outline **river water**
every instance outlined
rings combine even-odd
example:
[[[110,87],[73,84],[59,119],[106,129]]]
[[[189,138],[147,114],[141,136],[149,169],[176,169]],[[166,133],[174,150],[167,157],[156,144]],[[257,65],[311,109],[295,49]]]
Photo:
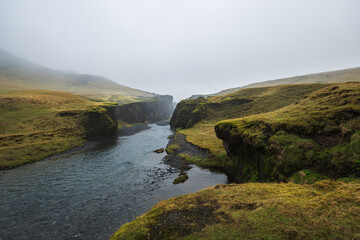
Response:
[[[20,239],[108,239],[121,225],[134,219],[149,209],[159,201],[172,197],[196,191],[219,183],[223,184],[227,182],[227,177],[223,174],[213,172],[193,166],[188,172],[189,178],[185,183],[175,185],[171,183],[179,174],[179,170],[164,164],[162,160],[166,153],[161,154],[153,153],[156,149],[165,147],[168,141],[167,136],[172,134],[168,126],[159,126],[151,123],[150,128],[133,135],[120,137],[115,141],[97,143],[94,147],[72,152],[21,167],[13,170],[0,172],[0,240]]]

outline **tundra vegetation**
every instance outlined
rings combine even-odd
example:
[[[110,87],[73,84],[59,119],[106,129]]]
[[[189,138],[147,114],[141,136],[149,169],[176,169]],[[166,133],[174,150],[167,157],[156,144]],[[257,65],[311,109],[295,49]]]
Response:
[[[73,94],[63,92],[43,90],[19,90],[15,91],[0,93],[0,169],[10,169],[28,163],[40,160],[52,155],[63,152],[80,145],[87,139],[92,139],[97,137],[106,137],[115,136],[117,129],[117,123],[112,120],[109,116],[109,111],[117,105],[113,103],[93,102]]]
[[[254,183],[219,185],[205,189],[196,193],[181,196],[158,203],[148,212],[123,226],[110,238],[114,240],[171,239],[184,239],[189,240],[202,239],[206,240],[211,239],[305,239],[360,239],[359,225],[360,219],[360,181],[348,183],[337,181],[324,180],[310,185],[302,185],[290,183]]]
[[[129,223],[124,225],[113,235],[111,239],[356,239],[360,238],[360,116],[360,83],[346,83],[286,85],[271,87],[243,89],[227,95],[185,100],[179,103],[170,124],[176,131],[172,144],[167,147],[167,152],[178,156],[190,162],[203,166],[222,168],[239,184],[218,185],[199,192],[178,197],[158,203],[148,212]],[[181,145],[176,142],[184,134],[188,142],[210,152],[210,157],[204,158],[181,152]]]
[[[8,169],[45,158],[51,155],[65,151],[80,145],[86,140],[97,140],[107,138],[114,138],[117,134],[118,128],[132,126],[133,124],[161,120],[172,113],[172,97],[159,95],[121,85],[110,80],[99,76],[58,71],[44,67],[0,50],[0,169]],[[151,107],[146,113],[141,110]],[[123,108],[128,109],[125,113],[120,110]],[[131,119],[125,117],[130,114]],[[164,107],[167,111],[161,111]]]

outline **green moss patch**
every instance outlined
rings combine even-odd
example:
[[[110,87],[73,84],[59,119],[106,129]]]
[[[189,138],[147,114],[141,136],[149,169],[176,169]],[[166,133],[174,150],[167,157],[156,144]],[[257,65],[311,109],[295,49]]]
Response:
[[[174,178],[173,184],[177,184],[185,182],[188,178],[188,175],[186,174],[182,174],[184,175],[181,175],[175,179]]]
[[[226,149],[230,158],[238,167],[234,174],[243,174],[244,166],[252,165],[255,172],[250,174],[260,175],[260,180],[271,180],[284,181],[298,171],[302,169],[310,169],[332,178],[353,177],[359,177],[360,171],[359,139],[360,121],[360,83],[347,83],[331,85],[311,94],[300,101],[288,106],[272,112],[249,116],[242,118],[218,122],[215,128],[217,136],[225,142]],[[254,176],[248,175],[244,180]]]
[[[178,149],[181,147],[177,144],[171,144],[167,146],[165,150],[166,152],[166,153],[170,154],[174,152],[173,151],[176,149]]]
[[[159,203],[149,212],[139,217],[134,221],[121,227],[118,232],[113,235],[111,239],[256,239],[330,239],[335,237],[339,239],[356,239],[360,237],[358,229],[360,228],[360,182],[356,181],[346,184],[342,182],[334,182],[326,180],[311,185],[259,183],[220,185],[206,189],[196,193],[182,196]]]

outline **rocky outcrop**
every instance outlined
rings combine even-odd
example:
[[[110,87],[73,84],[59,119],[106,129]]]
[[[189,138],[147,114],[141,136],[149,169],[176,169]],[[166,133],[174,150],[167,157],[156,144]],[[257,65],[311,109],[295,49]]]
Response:
[[[215,129],[217,137],[223,140],[223,144],[228,157],[225,168],[228,173],[239,182],[258,181],[264,182],[269,181],[286,181],[294,174],[303,169],[308,169],[334,179],[352,177],[360,178],[360,104],[360,83],[348,83],[329,86],[315,92],[298,102],[280,110],[266,114],[249,116],[250,117],[222,121],[216,124]]]
[[[170,121],[170,125],[172,129],[183,128],[183,129],[192,127],[195,123],[200,122],[200,121],[205,119],[207,116],[206,109],[207,111],[206,101],[202,98],[198,98],[200,99],[193,99],[183,100],[177,104],[172,117]]]
[[[119,106],[116,107],[116,117],[120,120],[124,121],[128,123],[138,123],[155,122],[161,120],[169,119],[173,112],[173,97],[169,95],[159,95],[154,98],[150,101],[144,102],[136,102]]]
[[[118,123],[117,118],[115,112],[116,108],[116,104],[109,104],[105,105],[90,109],[85,114],[84,126],[86,133],[86,138],[89,140],[95,140],[114,139],[117,137],[118,131]]]

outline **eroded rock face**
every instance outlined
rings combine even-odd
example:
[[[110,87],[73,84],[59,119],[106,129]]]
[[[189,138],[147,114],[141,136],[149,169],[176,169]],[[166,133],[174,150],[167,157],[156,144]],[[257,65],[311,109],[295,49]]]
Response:
[[[192,127],[194,124],[200,121],[205,119],[207,115],[206,112],[206,107],[204,99],[201,98],[199,99],[182,100],[180,103],[178,103],[175,109],[172,117],[170,121],[170,125],[172,129],[183,128],[183,129]]]
[[[225,165],[231,175],[235,177],[237,181],[286,181],[297,172],[306,169],[334,179],[360,176],[360,107],[360,85],[355,83],[347,83],[334,86],[328,86],[315,92],[296,103],[287,107],[271,113],[239,119],[224,120],[216,124],[215,131],[218,138],[222,140],[229,160]]]
[[[118,131],[118,122],[116,117],[115,112],[116,105],[112,106],[101,106],[94,108],[90,110],[85,113],[85,118],[84,125],[86,132],[86,138],[89,140],[95,140],[114,139],[117,137]]]
[[[116,115],[118,119],[124,121],[128,123],[138,123],[155,122],[161,120],[169,119],[173,112],[173,97],[169,95],[160,95],[151,101],[147,102],[138,102],[127,104],[121,106],[117,106],[116,111]]]

